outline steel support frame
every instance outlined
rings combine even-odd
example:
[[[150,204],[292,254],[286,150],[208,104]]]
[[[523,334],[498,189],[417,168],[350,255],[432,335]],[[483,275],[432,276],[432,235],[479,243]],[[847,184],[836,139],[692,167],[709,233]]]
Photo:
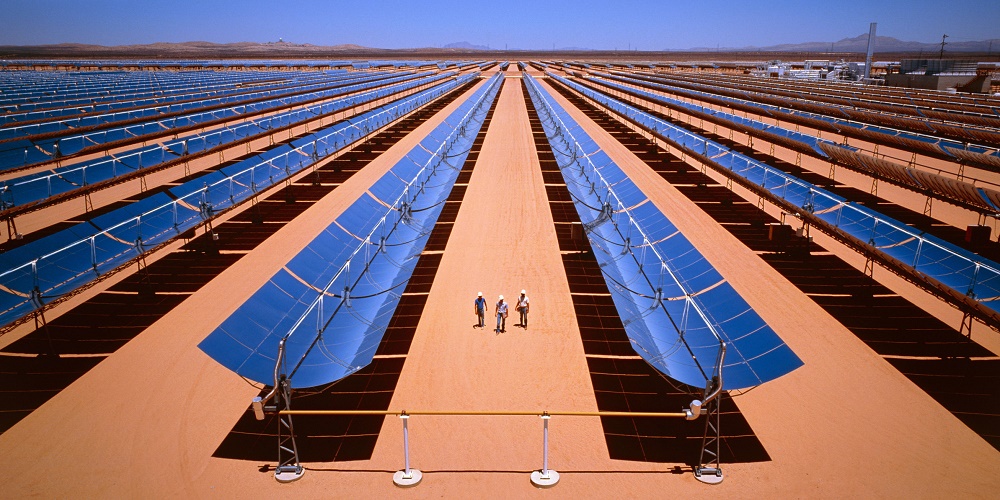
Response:
[[[278,413],[278,465],[275,471],[275,478],[280,482],[290,482],[302,476],[304,469],[300,462],[295,439],[292,415]],[[291,398],[292,392],[289,379],[283,375],[279,378],[279,388],[275,394],[276,404],[279,410],[291,410]]]
[[[148,265],[146,262],[146,253],[140,248],[136,248],[140,253],[136,260],[137,268],[136,274],[138,277],[138,291],[140,295],[153,295],[155,292],[150,274],[148,270]]]
[[[8,232],[8,241],[16,240],[21,238],[21,235],[18,233],[15,220],[13,216],[5,218],[5,220]]]
[[[694,469],[695,478],[703,483],[716,484],[723,480],[723,474],[721,466],[721,428],[720,424],[721,408],[721,400],[724,396],[724,392],[719,392],[717,396],[708,401],[706,406],[702,407],[702,412],[705,417],[705,425],[698,464]],[[716,385],[720,383],[718,377],[713,378],[705,394],[709,394],[716,389]]]
[[[698,401],[700,415],[706,415],[706,422],[698,464],[694,469],[695,479],[708,484],[719,484],[723,479],[721,465],[720,400],[724,394],[722,390],[722,368],[725,359],[726,343],[715,334],[720,343],[719,357],[716,364],[716,372],[707,383],[703,399],[707,408]],[[608,109],[595,103],[595,106],[610,118],[622,121]],[[753,136],[748,134],[748,147],[753,148]],[[685,149],[680,149],[681,161],[685,161]],[[628,120],[624,120],[624,124],[639,126]],[[706,163],[701,161],[703,173],[707,168]],[[583,95],[584,101],[593,102],[590,98]],[[763,197],[759,196],[758,204],[763,204]],[[693,410],[690,417],[697,418]],[[692,410],[696,408],[692,402]]]
[[[894,259],[882,257],[878,262],[893,273],[952,304],[960,309],[967,307],[970,315],[995,330],[1000,331],[1000,317],[993,312],[984,312],[982,308],[978,308],[974,305],[970,306],[956,300],[954,295],[943,292],[937,287],[928,285],[924,277],[908,274],[904,268],[899,267]],[[853,248],[866,257],[865,274],[872,277],[876,256],[872,253],[870,248],[865,248],[863,243],[836,231],[829,231],[823,230],[849,247]],[[711,163],[712,169],[728,177],[732,177],[732,173],[716,165],[706,158],[701,157],[702,165],[708,167]],[[759,195],[762,199],[765,196],[758,186],[745,182],[739,178],[735,181]],[[688,148],[666,139],[668,146],[678,149],[683,158]],[[831,161],[830,165],[829,178],[834,181],[837,163]],[[915,166],[917,155],[914,151],[909,161],[909,166]],[[877,179],[873,179],[872,194],[877,195]],[[620,121],[633,121],[629,117],[615,114]],[[784,204],[782,199],[772,200],[779,207]],[[698,152],[690,151],[691,157],[702,156]],[[604,109],[605,114],[613,114],[610,110]],[[821,139],[821,131],[816,136]]]
[[[960,334],[964,334],[971,340],[972,331],[973,323],[973,315],[969,312],[964,312],[959,331]]]

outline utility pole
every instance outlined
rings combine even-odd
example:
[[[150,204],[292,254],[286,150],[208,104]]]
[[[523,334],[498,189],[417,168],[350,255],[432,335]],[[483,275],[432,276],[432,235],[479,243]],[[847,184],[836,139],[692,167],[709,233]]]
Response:
[[[942,37],[941,46],[939,57],[941,59],[943,59],[943,56],[944,48],[946,44],[945,39],[949,36],[945,33]]]

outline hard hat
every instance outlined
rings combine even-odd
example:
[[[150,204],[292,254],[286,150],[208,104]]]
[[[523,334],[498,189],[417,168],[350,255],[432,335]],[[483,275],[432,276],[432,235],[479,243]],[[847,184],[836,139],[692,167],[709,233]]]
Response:
[[[480,297],[484,296],[483,295],[482,292],[478,292],[477,296]]]
[[[503,295],[499,295],[499,300],[503,300],[504,299]]]
[[[525,293],[526,295],[526,292],[523,288],[520,292],[520,294],[524,295]]]

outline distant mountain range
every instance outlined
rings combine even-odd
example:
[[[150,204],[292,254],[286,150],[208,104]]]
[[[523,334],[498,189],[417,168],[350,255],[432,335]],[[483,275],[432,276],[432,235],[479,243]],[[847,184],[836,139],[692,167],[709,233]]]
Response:
[[[378,50],[352,44],[345,44],[333,46],[320,46],[309,44],[298,44],[284,41],[263,43],[253,42],[242,42],[221,44],[203,41],[171,43],[166,42],[147,44],[109,46],[71,43],[31,46],[0,46],[0,58],[10,55],[42,57],[46,56],[153,57],[280,57],[290,55],[307,57],[315,53],[364,53]]]
[[[473,45],[466,42],[451,44],[443,48],[381,49],[352,44],[325,46],[306,43],[302,44],[284,41],[259,43],[255,42],[219,43],[200,41],[169,43],[165,42],[148,44],[110,46],[70,43],[30,46],[0,46],[0,59],[7,57],[35,57],[39,58],[66,57],[151,58],[333,58],[407,56],[427,54],[442,54],[463,53],[488,49],[488,47]]]
[[[784,44],[762,47],[742,47],[708,48],[702,47],[686,49],[692,51],[715,52],[733,52],[748,51],[771,52],[867,52],[868,34],[864,33],[852,38],[845,38],[835,42],[809,42],[794,44]],[[876,36],[874,52],[915,52],[940,53],[940,43],[928,43],[900,40],[894,37],[882,36]],[[948,42],[945,46],[945,52],[984,52],[995,50],[1000,52],[1000,38],[991,40],[954,42]]]
[[[694,52],[812,52],[862,53],[867,52],[868,34],[864,33],[855,37],[842,39],[834,42],[809,42],[793,44],[783,44],[760,47],[755,46],[714,48],[700,47],[682,50]],[[940,50],[940,44],[909,41],[904,41],[890,36],[877,36],[874,51],[888,53],[918,53],[922,52],[937,54]],[[947,42],[945,52],[985,52],[1000,51],[1000,39],[978,41]],[[444,45],[443,49],[457,49],[475,51],[495,50],[499,49],[463,41]],[[608,51],[604,49],[594,49],[573,46],[556,48],[555,52],[594,51]],[[666,49],[665,52],[674,52],[674,49]],[[540,52],[546,49],[536,49]]]
[[[534,52],[546,51],[548,49],[532,49],[510,48],[503,49],[499,47],[491,47],[482,45],[478,45],[465,41],[462,42],[456,42],[447,44],[442,46],[445,49],[459,49],[477,51],[497,51],[501,50],[518,51],[530,50]],[[592,49],[583,47],[569,46],[567,47],[560,47],[553,50],[556,52],[588,51],[601,50],[599,49]]]
[[[337,58],[445,57],[478,52],[499,52],[505,49],[475,44],[466,41],[450,43],[441,47],[432,47],[401,49],[381,49],[352,44],[324,46],[283,41],[275,42],[244,42],[223,44],[201,41],[112,46],[67,43],[35,46],[0,46],[0,59],[15,57],[44,58],[74,57],[93,58],[206,58],[214,59],[241,58],[247,59],[292,58],[320,59]],[[763,47],[670,49],[662,52],[679,55],[687,53],[695,57],[704,57],[698,54],[712,52],[738,54],[745,53],[748,58],[755,52],[824,53],[865,53],[867,46],[868,33],[834,42],[813,42],[775,45]],[[941,44],[904,41],[891,37],[877,36],[875,47],[875,53],[904,53],[916,55],[920,53],[936,57]],[[945,54],[1000,52],[1000,39],[979,41],[949,42],[945,47]],[[650,52],[598,49],[571,46],[551,49],[528,49],[510,48],[509,51],[543,55],[555,53],[591,52],[606,55],[641,54]]]
[[[867,52],[868,34],[864,33],[855,37],[842,39],[834,42],[809,42],[794,44],[783,44],[760,47],[755,46],[714,48],[699,47],[683,50],[697,52],[834,52],[842,53],[849,52],[862,53]],[[876,36],[875,51],[897,53],[940,53],[940,43],[929,43],[900,40],[890,36]],[[945,52],[985,52],[1000,51],[1000,39],[977,41],[947,42]],[[463,41],[443,45],[444,49],[458,49],[476,51],[499,49]],[[606,50],[572,46],[556,48],[555,52],[561,52]],[[676,51],[667,48],[665,52]]]
[[[457,42],[446,44],[441,48],[448,49],[478,50],[490,50],[490,47],[481,45],[477,45],[470,43],[466,41]]]

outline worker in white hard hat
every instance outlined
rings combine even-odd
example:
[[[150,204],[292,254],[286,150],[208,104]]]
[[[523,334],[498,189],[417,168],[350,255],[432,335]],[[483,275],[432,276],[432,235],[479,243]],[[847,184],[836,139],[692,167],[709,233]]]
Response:
[[[488,310],[487,303],[483,296],[483,292],[478,292],[477,297],[474,304],[475,312],[477,316],[478,320],[478,328],[484,328],[484,322],[485,314]]]
[[[503,295],[499,295],[498,301],[496,305],[497,322],[497,326],[494,332],[498,334],[505,331],[505,321],[508,314],[508,304],[504,300]]]
[[[526,295],[526,290],[522,289],[516,305],[516,309],[519,313],[519,322],[517,326],[520,326],[527,330],[528,322],[529,299]]]

